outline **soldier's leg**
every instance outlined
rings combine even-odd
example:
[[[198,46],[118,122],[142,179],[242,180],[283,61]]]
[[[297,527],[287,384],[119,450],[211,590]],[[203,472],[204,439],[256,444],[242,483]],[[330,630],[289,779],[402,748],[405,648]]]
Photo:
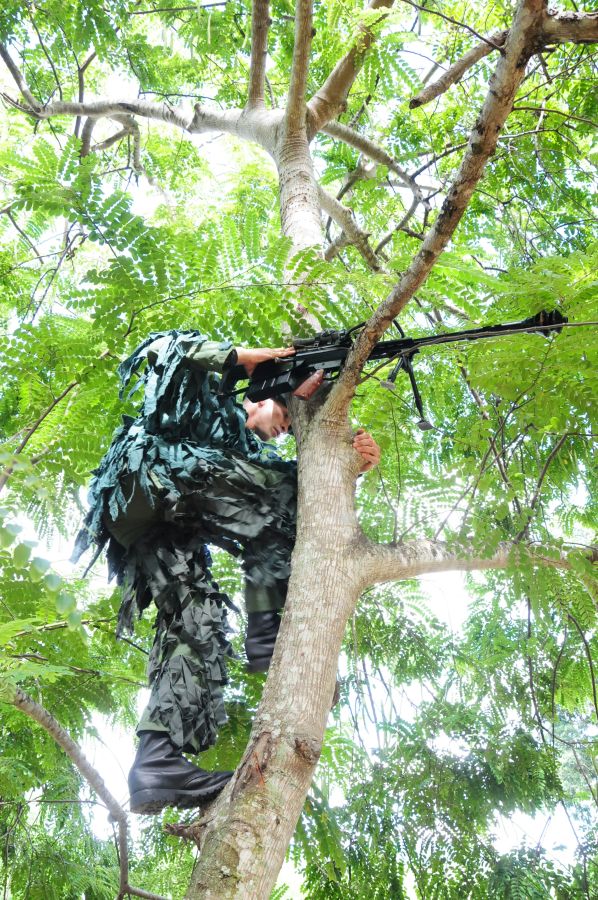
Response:
[[[186,752],[199,753],[215,743],[218,727],[226,721],[223,699],[223,688],[227,680],[224,657],[233,655],[227,635],[226,597],[211,576],[209,551],[197,536],[180,528],[165,525],[152,530],[129,551],[129,556],[134,556],[135,574],[149,591],[157,607],[156,635],[149,662],[150,699],[138,730],[167,730],[176,745]]]
[[[211,576],[209,552],[198,537],[175,526],[162,525],[152,528],[126,552],[125,608],[128,598],[144,596],[143,606],[151,596],[157,605],[156,635],[149,662],[150,700],[137,729],[140,739],[137,757],[129,775],[132,812],[155,813],[167,805],[194,806],[217,793],[231,776],[230,772],[206,773],[183,758],[182,751],[198,753],[215,743],[218,726],[226,721],[222,691],[227,679],[223,656],[233,654],[226,635],[226,599]]]
[[[194,491],[177,482],[180,498],[170,511],[174,520],[200,521],[205,540],[234,551],[240,544],[246,577],[245,599],[248,622],[246,649],[251,670],[263,671],[268,667],[280,621],[280,616],[286,597],[291,555],[295,539],[296,515],[296,470],[292,464],[277,467],[230,457],[223,460],[221,466],[211,468],[210,477],[204,479],[201,491]]]

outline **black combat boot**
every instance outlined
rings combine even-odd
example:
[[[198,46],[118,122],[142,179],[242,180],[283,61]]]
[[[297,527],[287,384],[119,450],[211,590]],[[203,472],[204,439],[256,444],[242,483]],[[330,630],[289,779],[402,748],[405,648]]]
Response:
[[[247,667],[250,672],[264,672],[268,670],[280,624],[282,610],[270,610],[272,611],[248,613],[248,623],[245,644],[246,654],[248,662]]]
[[[233,773],[229,771],[208,772],[197,767],[184,758],[181,751],[174,745],[166,732],[152,731],[140,731],[139,736],[139,744],[136,757],[128,777],[131,812],[142,814],[156,814],[169,805],[184,808],[196,807],[217,795],[227,783]]]

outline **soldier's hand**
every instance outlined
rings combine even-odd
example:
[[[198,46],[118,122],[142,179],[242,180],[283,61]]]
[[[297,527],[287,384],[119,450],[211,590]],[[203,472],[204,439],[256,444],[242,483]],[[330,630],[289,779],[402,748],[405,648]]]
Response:
[[[292,347],[288,348],[258,348],[254,349],[242,348],[236,348],[238,364],[244,367],[250,378],[256,366],[260,363],[268,361],[277,358],[285,358],[295,354],[295,349]]]
[[[375,441],[372,436],[363,429],[358,429],[355,434],[352,445],[362,458],[363,461],[360,470],[361,473],[368,471],[378,465],[381,453],[380,448]]]

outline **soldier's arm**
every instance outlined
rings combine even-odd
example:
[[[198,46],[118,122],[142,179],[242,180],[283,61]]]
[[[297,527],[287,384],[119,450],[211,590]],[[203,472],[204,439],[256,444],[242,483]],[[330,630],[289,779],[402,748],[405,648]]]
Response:
[[[204,340],[186,354],[186,358],[195,366],[208,371],[222,372],[225,368],[235,365],[243,365],[249,377],[259,363],[279,357],[286,357],[295,354],[294,348],[260,348],[252,349],[239,347],[234,348],[230,341],[219,341]]]
[[[226,367],[237,364],[237,353],[231,341],[214,341],[201,338],[195,346],[188,350],[185,357],[192,366],[207,371],[212,371],[221,373]]]

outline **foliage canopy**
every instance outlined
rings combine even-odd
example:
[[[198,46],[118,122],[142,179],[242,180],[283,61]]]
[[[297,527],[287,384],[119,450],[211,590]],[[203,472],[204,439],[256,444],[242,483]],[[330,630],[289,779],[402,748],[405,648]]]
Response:
[[[365,319],[404,271],[438,210],[438,198],[451,180],[484,97],[494,61],[488,56],[430,105],[410,110],[409,101],[440,67],[460,58],[484,34],[508,27],[513,4],[500,0],[487,9],[449,0],[421,9],[402,2],[385,14],[338,0],[315,4],[315,34],[307,90],[313,95],[365,22],[376,35],[339,120],[382,146],[425,196],[416,208],[406,179],[324,131],[311,146],[318,182],[350,209],[381,263],[375,272],[351,243],[324,259],[307,250],[288,261],[290,241],[280,233],[276,173],[265,152],[229,136],[191,136],[165,123],[143,123],[128,131],[113,117],[97,122],[91,152],[83,155],[83,123],[71,115],[36,121],[18,109],[18,93],[6,69],[0,136],[0,330],[0,485],[0,701],[9,701],[17,684],[45,705],[76,740],[94,733],[99,714],[131,729],[152,628],[142,622],[135,647],[112,638],[117,600],[108,586],[98,590],[43,549],[72,538],[80,514],[82,490],[127,408],[117,398],[116,366],[149,331],[192,327],[246,346],[277,345],[289,329],[306,331],[297,303],[318,315],[324,327],[347,326]],[[547,559],[565,545],[579,548],[568,571],[517,564],[505,572],[468,575],[469,611],[462,629],[453,630],[434,616],[415,581],[368,590],[346,634],[340,706],[334,711],[319,772],[291,849],[308,897],[547,897],[572,898],[597,894],[596,579],[583,551],[594,542],[596,470],[590,454],[596,433],[597,340],[592,328],[570,329],[548,339],[527,335],[421,353],[415,364],[433,431],[417,431],[407,379],[389,393],[379,385],[387,370],[366,377],[353,406],[355,421],[373,433],[383,449],[383,463],[357,489],[361,521],[375,540],[439,537],[487,552],[504,540],[530,540]],[[597,320],[598,245],[593,238],[593,126],[598,114],[593,46],[565,44],[534,57],[503,135],[450,246],[400,320],[405,331],[418,334],[525,318],[543,308],[557,308],[573,322]],[[244,105],[249,67],[250,5],[239,0],[205,5],[110,0],[45,0],[40,5],[6,0],[0,13],[0,35],[40,102],[98,97],[158,99],[174,107],[206,100],[223,109]],[[7,702],[1,702],[3,749],[0,765],[0,872],[10,898],[113,898],[118,881],[114,847],[93,837],[86,789],[58,746]],[[565,809],[578,845],[568,868],[539,846],[498,853],[493,838],[497,816]],[[179,896],[188,882],[193,854],[153,823],[141,832],[133,864],[135,884]],[[227,768],[238,761],[262,687],[238,665],[231,666],[230,723],[201,765]],[[266,105],[284,106],[292,57],[294,4],[273,0]],[[240,590],[239,572],[228,559],[217,557],[219,580],[232,594]],[[338,226],[327,221],[327,248],[339,236]]]

